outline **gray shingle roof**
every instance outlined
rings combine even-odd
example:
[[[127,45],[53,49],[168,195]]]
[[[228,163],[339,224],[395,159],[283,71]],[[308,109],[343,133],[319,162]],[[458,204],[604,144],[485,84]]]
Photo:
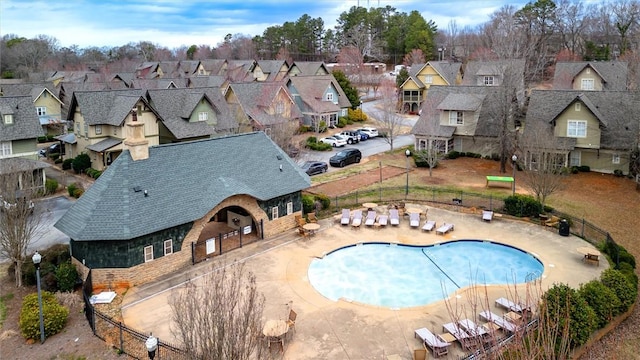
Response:
[[[348,108],[352,105],[343,90],[333,75],[325,75],[307,76],[302,75],[289,78],[289,81],[298,92],[302,100],[313,110],[318,113],[335,112],[342,108]],[[336,89],[338,96],[338,104],[336,105],[332,102],[328,101],[324,101],[325,90],[331,86]]]
[[[75,106],[80,106],[85,122],[89,125],[105,125],[120,126],[124,121],[127,115],[140,99],[146,102],[144,95],[146,90],[130,89],[126,90],[88,91],[74,91],[68,115],[66,120],[73,120],[74,110]]]
[[[310,186],[310,178],[274,143],[262,131],[212,139],[163,145],[149,148],[149,159],[133,161],[128,151],[124,151],[113,163],[54,226],[75,240],[83,241],[98,240],[126,240],[194,221],[201,218],[214,207],[231,196],[245,194],[260,200],[266,200],[303,190]],[[144,190],[148,191],[148,196],[144,196]]]
[[[603,85],[605,90],[619,91],[623,91],[627,89],[628,66],[627,62],[615,61],[608,61],[604,62],[558,62],[555,66],[553,85],[553,90],[572,90],[574,78],[582,71],[589,66],[602,77],[605,83]]]
[[[639,121],[635,117],[640,106],[640,94],[636,92],[616,91],[588,91],[562,90],[534,90],[531,95],[526,118],[526,123],[543,122],[552,126],[554,120],[577,101],[581,101],[585,106],[587,111],[591,111],[600,122],[601,135],[600,148],[619,150],[633,149],[637,135],[640,131]]]
[[[302,118],[302,114],[298,108],[294,104],[288,89],[283,82],[253,82],[249,83],[234,83],[229,85],[233,91],[241,105],[245,113],[253,120],[262,125],[272,125],[283,122],[282,117],[272,115],[266,112],[267,108],[273,104],[279,92],[282,91],[287,94],[291,100],[292,111],[291,118],[296,119]]]
[[[122,139],[115,138],[111,137],[108,137],[96,143],[88,146],[87,145],[87,149],[97,152],[103,152],[106,150],[122,143]]]
[[[457,75],[460,71],[462,64],[458,62],[442,61],[431,61],[424,64],[416,64],[411,67],[411,72],[409,77],[421,88],[425,88],[425,84],[418,78],[418,74],[427,66],[430,65],[447,83],[447,84],[452,86],[456,85],[456,79]]]
[[[211,104],[212,102],[205,93],[204,89],[193,89],[188,88],[184,89],[148,90],[148,98],[151,105],[159,113],[162,122],[173,135],[178,139],[186,139],[211,135],[216,133],[215,129],[206,122],[189,122],[189,118],[200,100],[204,99]],[[216,106],[212,104],[213,111],[216,111]],[[220,112],[216,115],[220,117]]]
[[[44,134],[32,100],[31,96],[0,96],[0,141],[8,141],[28,139],[34,139]],[[4,124],[4,114],[11,114],[13,117],[13,124]]]
[[[513,59],[511,60],[481,61],[470,61],[466,64],[462,85],[471,85],[469,86],[482,85],[478,83],[478,77],[483,76],[494,76],[501,78],[505,75],[505,71],[510,71],[514,76],[518,76],[517,83],[524,82],[524,77],[525,59]]]

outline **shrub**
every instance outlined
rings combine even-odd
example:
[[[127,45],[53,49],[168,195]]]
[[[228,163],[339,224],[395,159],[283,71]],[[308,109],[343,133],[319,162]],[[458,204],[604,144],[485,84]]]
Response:
[[[70,262],[71,257],[69,249],[69,245],[61,244],[55,244],[40,252],[42,256],[42,261],[40,265],[40,272],[43,283],[46,276],[51,273],[55,273],[56,267],[65,262]],[[22,267],[23,279],[24,285],[35,285],[36,283],[35,267],[32,261],[25,261]],[[48,290],[57,291],[57,285],[54,276],[52,286],[45,289]],[[10,275],[13,276],[14,269],[11,265]],[[31,256],[28,257],[30,260]]]
[[[62,163],[62,169],[65,170],[69,170],[72,168],[72,164],[74,160],[74,158],[67,158],[69,159],[65,159]]]
[[[76,188],[74,191],[72,196],[77,199],[83,195],[84,191],[82,188]]]
[[[311,195],[302,195],[303,214],[304,213],[309,213],[314,211],[315,210],[314,205],[314,197]]]
[[[58,153],[51,153],[49,154],[48,155],[48,156],[51,160],[56,161],[58,158],[59,160],[60,154]]]
[[[60,158],[56,158],[54,161],[55,164],[60,164],[64,161]]]
[[[306,147],[313,150],[320,151],[327,151],[332,150],[332,146],[330,144],[326,144],[321,142],[318,142],[316,137],[312,136],[308,138],[307,138],[305,147]]]
[[[459,157],[460,157],[460,153],[454,150],[448,153],[447,153],[446,157],[449,159],[455,159]]]
[[[532,196],[519,194],[515,194],[504,199],[504,210],[507,214],[519,217],[533,217],[538,216],[543,208],[540,202],[539,202],[534,198]]]
[[[337,125],[338,128],[343,128],[348,125],[347,119],[343,117],[339,118]]]
[[[304,133],[312,131],[312,130],[311,126],[307,125],[301,125],[298,130],[298,133]]]
[[[78,186],[80,186],[76,183],[72,183],[67,186],[67,189],[69,196],[73,196],[74,193],[77,188],[78,190]]]
[[[89,155],[85,153],[83,153],[74,158],[74,159],[72,163],[72,167],[76,173],[83,173],[86,169],[91,167],[91,161]]]
[[[578,166],[578,171],[581,172],[590,172],[590,167],[585,165],[581,165],[583,166]]]
[[[70,262],[66,262],[59,265],[55,272],[55,276],[57,283],[58,288],[60,291],[69,292],[73,291],[75,285],[78,278],[78,274],[77,270],[74,265]]]
[[[59,185],[57,180],[49,178],[47,178],[45,182],[45,186],[46,194],[53,194],[57,191],[58,185]]]
[[[316,194],[315,196],[315,200],[320,201],[321,204],[323,209],[327,209],[329,208],[331,204],[331,200],[327,195],[321,194]]]
[[[597,317],[597,324],[598,328],[603,328],[612,319],[616,309],[620,307],[620,301],[616,295],[611,289],[607,287],[601,282],[597,280],[593,280],[585,284],[581,285],[580,289],[578,290],[580,294],[591,307],[594,311]]]
[[[601,281],[604,285],[612,290],[616,295],[620,301],[620,306],[615,310],[614,316],[618,315],[627,311],[634,302],[637,295],[637,287],[634,286],[633,282],[629,279],[621,272],[617,270],[609,268],[601,274]]]
[[[544,312],[546,311],[545,318],[558,320],[558,331],[562,332],[568,329],[568,334],[559,334],[557,342],[566,337],[572,349],[585,343],[593,332],[597,328],[596,315],[593,309],[577,291],[564,284],[556,284],[543,295]]]
[[[622,170],[618,169],[614,170],[614,175],[617,177],[623,177],[624,175]]]
[[[48,142],[50,142],[54,140],[54,136],[49,134],[45,136],[47,137],[46,138]]]
[[[352,110],[354,109],[348,109],[348,117],[350,121],[355,122],[364,122],[368,120],[368,118],[366,114],[360,109]]]
[[[47,137],[45,136],[41,136],[37,137],[38,144],[39,143],[43,143],[47,141]]]
[[[69,314],[69,310],[58,303],[53,293],[46,291],[41,291],[45,336],[48,337],[58,333],[64,328]],[[21,332],[24,338],[29,339],[39,339],[41,335],[40,331],[39,312],[39,305],[37,292],[25,296],[23,300],[22,307],[20,313],[19,323]]]

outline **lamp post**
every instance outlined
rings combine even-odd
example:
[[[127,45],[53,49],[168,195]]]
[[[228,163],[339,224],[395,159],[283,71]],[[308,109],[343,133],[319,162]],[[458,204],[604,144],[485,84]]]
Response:
[[[40,273],[39,269],[42,258],[40,254],[36,251],[32,258],[32,260],[35,266],[36,270],[37,289],[39,308],[39,320],[41,340],[41,344],[44,343],[45,339],[44,325],[43,316],[43,310],[41,290]]]
[[[405,152],[406,158],[406,180],[405,195],[408,195],[409,189],[409,159],[411,155],[411,152],[408,148]]]
[[[145,341],[145,345],[147,349],[148,353],[149,359],[153,360],[156,354],[157,344],[158,346],[158,340],[150,332],[150,334],[149,338]]]
[[[513,154],[511,158],[512,162],[513,172],[513,180],[512,191],[512,195],[515,195],[516,177],[517,160],[518,158],[516,154]]]

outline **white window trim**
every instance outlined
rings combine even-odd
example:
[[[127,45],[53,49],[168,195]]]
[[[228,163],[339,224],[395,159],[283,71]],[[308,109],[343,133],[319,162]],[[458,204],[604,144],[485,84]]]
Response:
[[[291,215],[293,212],[293,202],[288,202],[286,205],[287,215]]]
[[[198,113],[198,120],[201,121],[207,121],[208,119],[208,112],[203,112],[205,111]]]
[[[13,154],[12,149],[12,142],[10,141],[6,141],[4,142],[0,142],[0,157],[5,156],[9,156]]]
[[[613,154],[612,157],[612,163],[615,164],[620,164],[620,155],[618,154]]]
[[[5,114],[3,117],[4,124],[13,124],[13,114]]]
[[[450,110],[449,113],[449,125],[464,125],[464,112],[460,111]],[[458,116],[459,113],[462,116]]]
[[[333,93],[330,92],[326,94],[326,100],[329,101],[333,101]]]
[[[154,260],[153,251],[153,245],[148,245],[150,246],[145,246],[144,249],[143,253],[144,255],[144,263],[149,262]]]
[[[278,219],[279,217],[278,207],[276,205],[274,208],[273,206],[271,210],[272,214],[272,220]]]
[[[484,85],[487,86],[492,86],[496,83],[495,82],[494,76],[484,76]]]
[[[586,138],[587,136],[587,121],[583,120],[568,120],[567,123],[567,137],[574,138]],[[581,130],[578,125],[580,124],[584,124],[584,133],[583,135],[579,134],[579,130]],[[571,123],[575,124],[574,131],[575,129],[575,134],[571,134]]]
[[[96,135],[98,135],[102,134],[102,126],[100,125],[95,125],[94,130]]]
[[[37,106],[36,109],[38,116],[42,116],[46,115],[46,107],[42,106]]]
[[[595,88],[595,83],[594,79],[582,79],[581,82],[581,90],[594,90]]]
[[[575,104],[574,110],[577,112],[581,111],[581,103],[578,102],[576,103]]]
[[[433,84],[433,75],[429,74],[427,75],[425,75],[425,84]]]
[[[173,254],[173,248],[172,239],[167,239],[169,240],[165,240],[163,245],[164,249],[164,254],[165,256]]]
[[[579,151],[573,150],[575,151],[571,151],[569,158],[570,166],[580,166],[581,162],[581,151]],[[573,161],[571,160],[576,160],[578,161]]]

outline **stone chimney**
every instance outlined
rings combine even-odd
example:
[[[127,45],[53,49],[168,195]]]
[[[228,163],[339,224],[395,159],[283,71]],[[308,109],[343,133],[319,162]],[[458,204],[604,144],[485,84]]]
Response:
[[[133,109],[126,123],[126,132],[127,136],[124,142],[125,148],[129,150],[131,156],[134,161],[147,159],[149,156],[149,141],[145,138],[144,131],[144,123],[141,118],[143,117],[134,110]]]

